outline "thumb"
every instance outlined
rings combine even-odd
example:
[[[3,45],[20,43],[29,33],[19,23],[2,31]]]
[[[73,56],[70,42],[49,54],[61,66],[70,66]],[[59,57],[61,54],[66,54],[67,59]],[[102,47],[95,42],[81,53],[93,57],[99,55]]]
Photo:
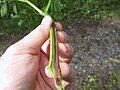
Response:
[[[22,42],[22,45],[32,48],[36,48],[39,47],[45,42],[49,35],[49,31],[52,23],[52,18],[49,16],[45,16],[42,21],[40,25],[34,30],[29,34],[23,38],[20,42]]]

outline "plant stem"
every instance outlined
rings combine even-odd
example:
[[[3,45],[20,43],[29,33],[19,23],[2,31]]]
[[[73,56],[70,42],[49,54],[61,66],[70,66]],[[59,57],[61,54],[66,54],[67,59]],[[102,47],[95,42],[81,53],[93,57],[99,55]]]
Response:
[[[53,27],[51,27],[50,32],[50,54],[48,66],[51,76],[52,75],[53,77],[55,72],[54,65],[55,62],[54,61],[55,59],[56,47],[55,43],[56,45],[55,41],[56,43],[55,38],[56,38],[55,35],[55,29],[54,31]]]
[[[59,65],[58,51],[58,47],[57,36],[56,31],[53,25],[50,30],[50,52],[49,63],[47,68],[49,72],[53,77],[55,85],[57,90],[65,90],[62,84],[61,73],[61,71]]]
[[[50,9],[51,1],[53,0],[49,0],[47,6],[45,10],[45,13],[48,13],[49,7]]]
[[[27,3],[28,4],[36,10],[39,14],[43,16],[48,15],[41,10],[28,0],[18,0],[18,1]]]

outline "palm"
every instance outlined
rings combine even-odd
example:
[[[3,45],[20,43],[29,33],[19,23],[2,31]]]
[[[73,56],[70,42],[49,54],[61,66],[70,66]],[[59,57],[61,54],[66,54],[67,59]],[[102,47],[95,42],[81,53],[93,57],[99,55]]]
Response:
[[[1,81],[0,84],[1,84],[0,86],[4,83],[8,83],[9,80],[10,82],[13,81],[15,86],[19,85],[21,87],[17,87],[22,89],[23,87],[27,90],[54,90],[54,86],[53,86],[54,84],[50,82],[53,82],[53,80],[47,77],[44,72],[44,69],[47,64],[47,58],[45,56],[41,55],[39,54],[41,53],[33,54],[33,55],[29,53],[34,53],[32,52],[31,51],[26,53],[24,51],[30,51],[28,50],[24,49],[23,52],[21,52],[25,54],[20,54],[20,52],[16,51],[14,52],[18,54],[19,55],[13,54],[15,53],[11,54],[11,50],[7,50],[10,52],[6,53],[5,52],[5,56],[2,57],[2,60],[0,64],[1,68],[0,66],[0,70],[1,72],[0,73],[1,77],[0,78],[4,79],[4,78],[8,80],[6,80],[7,82]],[[8,66],[4,61],[5,61],[4,58],[8,53],[10,54],[9,55],[13,58],[8,58],[6,59],[10,61],[7,61]],[[2,72],[2,70],[5,71],[7,76],[5,77],[5,73]],[[3,64],[5,66],[4,69],[2,68]],[[16,72],[11,72],[13,71],[17,71],[16,74],[13,74]],[[11,65],[14,67],[10,67],[8,65]],[[16,81],[20,80],[19,81],[19,82]],[[21,85],[23,84],[24,86]],[[19,78],[18,76],[19,74]]]
[[[35,90],[53,90],[53,88],[50,84],[50,79],[46,77],[44,77],[42,73],[41,74],[42,70],[39,70],[37,76],[35,87]],[[49,79],[49,80],[48,81],[48,79]],[[52,81],[52,80],[51,79],[51,81]]]
[[[46,56],[45,56],[42,52],[40,57],[42,58],[38,61],[40,61],[39,68],[38,66],[38,71],[36,76],[35,89],[36,90],[54,90],[55,89],[54,85],[53,80],[47,77],[45,73],[45,68],[47,64],[47,60],[48,61]]]

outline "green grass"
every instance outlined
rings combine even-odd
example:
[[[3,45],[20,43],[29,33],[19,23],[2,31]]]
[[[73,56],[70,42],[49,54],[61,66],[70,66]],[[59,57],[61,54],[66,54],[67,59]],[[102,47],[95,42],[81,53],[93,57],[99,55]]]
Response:
[[[108,76],[104,77],[101,78],[93,75],[92,77],[91,75],[85,78],[87,79],[85,80],[86,84],[82,86],[81,90],[117,90],[120,86],[120,72],[112,72],[114,73],[110,73],[106,75]],[[103,81],[101,80],[100,82],[100,79],[103,79]]]

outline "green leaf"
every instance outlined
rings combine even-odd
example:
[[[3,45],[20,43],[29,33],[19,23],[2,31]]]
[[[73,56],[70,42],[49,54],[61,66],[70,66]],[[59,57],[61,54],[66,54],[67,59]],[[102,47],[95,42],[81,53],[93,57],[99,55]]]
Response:
[[[24,20],[19,20],[18,25],[19,27],[23,26],[21,25],[26,21]]]
[[[13,6],[13,10],[15,14],[18,14],[17,7],[17,6],[14,2]]]
[[[29,0],[19,0],[17,1],[23,2],[27,2]]]
[[[49,0],[45,10],[45,14],[46,12],[47,14],[50,7],[52,0]]]
[[[62,13],[62,5],[60,1],[58,0],[52,0],[51,6],[50,9],[51,13],[50,11],[52,17],[53,17],[54,20],[58,19],[58,17],[59,19]]]
[[[8,12],[7,3],[5,2],[1,5],[1,9],[0,12],[1,10],[0,14],[1,12],[1,17],[4,17],[7,13]]]
[[[13,19],[25,19],[26,18],[25,14],[18,14],[11,17]]]

